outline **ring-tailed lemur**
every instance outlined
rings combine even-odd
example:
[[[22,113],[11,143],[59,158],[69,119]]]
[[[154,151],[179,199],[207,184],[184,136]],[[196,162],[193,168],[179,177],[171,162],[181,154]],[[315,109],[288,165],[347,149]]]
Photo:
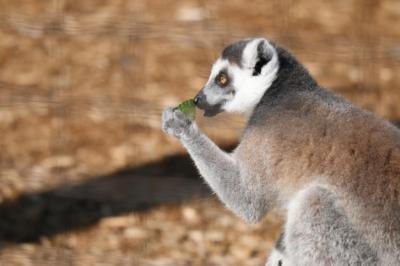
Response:
[[[259,222],[272,207],[282,208],[287,211],[283,237],[267,265],[400,265],[400,131],[389,123],[369,112],[356,107],[335,94],[320,87],[303,66],[285,49],[263,38],[245,39],[226,47],[213,66],[208,82],[194,99],[198,107],[205,110],[205,116],[211,116],[223,111],[245,113],[249,117],[238,147],[231,153],[227,153],[218,148],[198,127],[177,109],[169,108],[163,112],[163,130],[178,138],[187,149],[204,179],[228,208],[248,222]]]

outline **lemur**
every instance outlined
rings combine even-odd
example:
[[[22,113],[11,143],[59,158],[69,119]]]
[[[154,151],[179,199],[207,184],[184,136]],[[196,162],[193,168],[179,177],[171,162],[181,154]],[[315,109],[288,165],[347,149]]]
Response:
[[[267,263],[272,265],[400,265],[400,131],[393,125],[370,112],[357,107],[334,93],[321,87],[299,61],[286,49],[265,38],[252,38],[238,41],[226,47],[213,66],[208,81],[195,98],[196,107],[204,110],[204,116],[214,116],[223,111],[241,113],[248,117],[239,145],[230,153],[224,152],[203,133],[196,124],[177,109],[167,107],[162,116],[162,127],[165,132],[178,138],[191,156],[202,177],[225,205],[236,214],[249,223],[259,222],[271,208],[281,208],[285,214],[285,222],[283,234]]]

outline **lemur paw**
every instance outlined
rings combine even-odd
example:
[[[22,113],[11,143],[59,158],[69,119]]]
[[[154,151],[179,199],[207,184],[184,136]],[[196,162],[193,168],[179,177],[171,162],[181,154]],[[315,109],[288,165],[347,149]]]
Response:
[[[162,127],[163,131],[170,135],[174,136],[180,139],[180,138],[190,136],[195,132],[197,127],[194,122],[187,117],[178,109],[169,107],[165,110],[162,115]]]

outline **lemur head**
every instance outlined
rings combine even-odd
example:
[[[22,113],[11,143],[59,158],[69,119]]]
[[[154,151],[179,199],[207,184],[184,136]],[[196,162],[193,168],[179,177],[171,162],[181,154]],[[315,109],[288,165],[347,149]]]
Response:
[[[278,55],[276,49],[267,39],[259,38],[241,40],[228,46],[223,50],[222,54],[213,65],[209,79],[207,83],[195,98],[195,102],[198,107],[205,110],[204,116],[213,116],[223,111],[243,113],[251,113],[266,91],[271,85],[277,76],[279,65]]]

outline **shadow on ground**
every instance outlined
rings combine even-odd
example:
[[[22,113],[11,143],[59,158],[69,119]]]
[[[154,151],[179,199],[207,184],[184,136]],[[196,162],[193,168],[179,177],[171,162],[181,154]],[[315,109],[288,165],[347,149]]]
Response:
[[[207,185],[201,179],[188,155],[175,155],[158,162],[151,163],[135,168],[123,170],[107,176],[96,177],[85,183],[68,187],[63,187],[53,190],[40,193],[23,195],[16,200],[0,203],[0,243],[7,243],[12,242],[16,243],[37,241],[44,236],[49,236],[59,233],[83,228],[97,223],[101,218],[119,215],[124,213],[144,211],[156,206],[167,203],[178,203],[196,198],[212,196]],[[395,122],[400,128],[400,121]],[[225,150],[232,150],[231,146]]]
[[[151,163],[138,167],[117,172],[107,176],[96,177],[87,182],[75,186],[63,187],[40,193],[23,195],[16,200],[0,203],[0,243],[16,243],[37,241],[44,236],[48,236],[67,231],[79,229],[95,224],[102,218],[132,212],[139,212],[166,203],[178,203],[196,198],[212,196],[207,185],[201,179],[193,163],[188,155],[175,155],[158,162]]]

